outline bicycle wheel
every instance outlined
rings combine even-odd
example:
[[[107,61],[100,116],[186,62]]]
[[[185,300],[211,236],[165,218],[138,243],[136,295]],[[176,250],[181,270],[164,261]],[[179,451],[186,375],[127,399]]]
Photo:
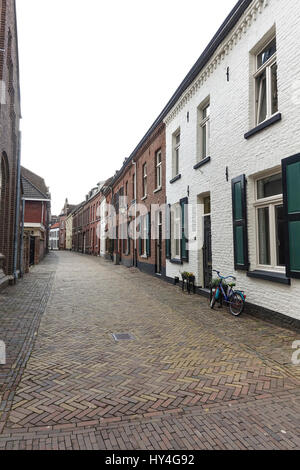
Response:
[[[244,300],[241,294],[237,292],[234,292],[231,298],[229,305],[231,314],[235,316],[237,316],[241,314],[243,312],[244,308]]]
[[[210,308],[213,309],[216,302],[216,294],[217,290],[213,291],[212,290],[210,301]]]

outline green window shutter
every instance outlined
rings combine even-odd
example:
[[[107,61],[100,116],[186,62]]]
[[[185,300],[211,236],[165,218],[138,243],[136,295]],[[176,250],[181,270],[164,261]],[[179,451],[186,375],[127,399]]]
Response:
[[[234,258],[235,270],[249,270],[248,251],[247,219],[247,207],[246,184],[246,179],[245,175],[242,175],[232,180],[232,201],[233,223]]]
[[[166,220],[165,239],[166,253],[166,257],[167,259],[171,259],[171,207],[169,203],[166,207]]]
[[[291,157],[282,160],[283,195],[284,208],[286,241],[287,241],[285,248],[286,268],[286,275],[291,278],[300,278],[300,192],[299,188],[300,180],[300,153]]]
[[[150,257],[151,255],[151,213],[150,211],[147,215],[147,232],[146,249],[147,257]]]
[[[188,242],[188,198],[185,198],[180,200],[181,212],[181,225],[182,229],[181,246],[181,261],[185,261],[188,262],[189,260],[189,254],[187,246]]]

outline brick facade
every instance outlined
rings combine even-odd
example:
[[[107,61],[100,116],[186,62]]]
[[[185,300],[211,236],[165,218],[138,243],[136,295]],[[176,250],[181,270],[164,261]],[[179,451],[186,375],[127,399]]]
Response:
[[[19,226],[16,231],[16,206],[20,207],[17,198],[17,181],[19,146],[20,142],[19,133],[20,105],[18,52],[16,17],[15,4],[14,0],[0,0],[0,7],[0,80],[5,84],[3,88],[6,92],[1,96],[0,113],[0,125],[1,129],[0,140],[0,187],[1,185],[0,203],[0,284],[5,275],[12,277],[14,273],[15,239],[18,245],[17,252],[19,253],[20,245]],[[18,261],[15,268],[19,269],[19,254],[18,255]],[[2,271],[1,264],[3,265],[4,275]]]
[[[85,201],[79,205],[73,213],[72,230],[73,234],[72,241],[72,249],[75,251],[96,256],[100,256],[101,247],[100,236],[100,208],[101,204],[104,199],[103,191],[104,183],[99,183],[97,187],[93,188],[87,196]]]
[[[161,240],[156,232],[158,217],[158,213],[154,211],[154,206],[164,206],[166,201],[165,190],[165,125],[160,122],[145,141],[131,157],[120,173],[114,178],[110,189],[106,191],[107,204],[113,204],[116,211],[116,239],[109,244],[114,256],[119,258],[120,262],[128,267],[135,266],[148,273],[165,275],[165,241],[163,236],[165,215],[163,207],[160,215],[161,227]],[[134,235],[134,223],[140,236],[136,241],[129,236],[123,235],[127,232],[129,222]],[[121,196],[127,197],[128,217],[124,216],[121,205]],[[157,157],[160,161],[159,170],[157,166]],[[158,183],[158,171],[160,171],[160,183]],[[140,228],[144,225],[145,229],[142,234]],[[147,226],[145,221],[148,217]],[[148,243],[145,239],[150,238]],[[136,195],[134,190],[136,184]]]

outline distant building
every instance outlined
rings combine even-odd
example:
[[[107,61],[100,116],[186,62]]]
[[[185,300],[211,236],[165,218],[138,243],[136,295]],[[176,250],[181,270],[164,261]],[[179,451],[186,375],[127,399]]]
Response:
[[[53,215],[51,215],[50,227],[55,224],[59,222],[59,216]]]
[[[59,222],[55,223],[56,224],[51,225],[50,229],[49,242],[49,246],[50,250],[58,250],[59,248],[59,226],[60,226]]]
[[[78,206],[74,205],[70,205],[68,202],[68,199],[65,199],[65,204],[59,217],[60,230],[59,233],[59,249],[61,250],[65,250],[66,248],[66,222],[67,216]]]
[[[105,245],[107,239],[103,238],[102,243],[99,231],[100,225],[100,219],[101,205],[105,199],[103,192],[109,180],[106,182],[100,182],[93,188],[89,192],[86,196],[86,200],[77,206],[72,215],[72,231],[73,235],[72,240],[72,247],[74,251],[89,254],[96,256],[100,256],[101,252],[101,242],[102,244],[102,251],[105,252],[104,243]]]
[[[21,177],[23,193],[23,200],[25,204],[24,217],[24,269],[27,273],[30,266],[39,263],[44,256],[48,251],[48,246],[51,196],[43,178],[22,167],[21,170]]]

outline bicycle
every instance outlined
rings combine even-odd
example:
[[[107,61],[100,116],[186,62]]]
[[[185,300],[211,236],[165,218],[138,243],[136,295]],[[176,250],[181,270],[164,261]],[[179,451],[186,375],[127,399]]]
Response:
[[[212,270],[218,274],[219,281],[215,287],[211,286],[210,295],[210,306],[212,310],[217,300],[220,304],[220,307],[222,307],[222,302],[229,304],[229,308],[232,315],[238,316],[242,313],[244,309],[246,296],[243,291],[232,290],[236,282],[227,283],[226,280],[231,278],[235,281],[237,279],[233,276],[229,276],[225,277],[221,275],[219,271]]]

